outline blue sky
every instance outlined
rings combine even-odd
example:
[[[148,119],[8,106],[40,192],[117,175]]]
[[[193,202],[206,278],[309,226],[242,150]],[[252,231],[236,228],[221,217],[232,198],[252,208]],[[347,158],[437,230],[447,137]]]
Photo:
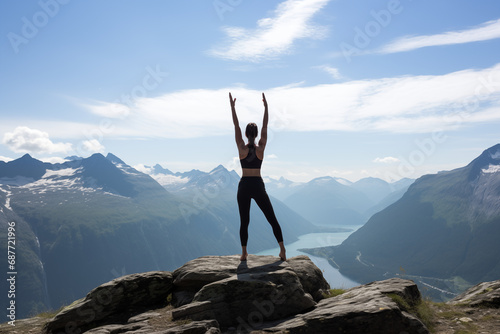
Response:
[[[261,93],[266,92],[270,110],[269,139],[262,173],[266,176],[302,181],[325,175],[341,177],[354,181],[369,176],[391,180],[451,169],[465,165],[487,148],[500,142],[500,4],[497,0],[473,1],[374,0],[358,1],[336,0],[219,0],[167,1],[28,0],[0,2],[0,160],[9,160],[27,153],[45,161],[58,161],[69,155],[88,156],[96,152],[111,152],[133,166],[160,164],[174,171],[197,169],[208,171],[220,164],[239,172],[228,98],[229,90],[235,98],[241,126],[251,121],[261,124],[263,111]]]

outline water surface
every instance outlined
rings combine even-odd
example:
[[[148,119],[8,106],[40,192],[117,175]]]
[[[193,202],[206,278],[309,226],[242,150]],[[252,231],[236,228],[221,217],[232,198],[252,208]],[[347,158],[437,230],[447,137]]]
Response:
[[[326,259],[310,255],[306,253],[298,251],[298,249],[332,246],[341,244],[347,237],[361,226],[350,226],[338,225],[337,227],[348,228],[353,230],[349,232],[333,233],[312,233],[303,235],[299,237],[299,240],[289,244],[285,243],[288,258],[300,255],[305,255],[309,257],[317,267],[321,269],[325,278],[329,283],[331,288],[350,288],[361,284],[344,276],[335,268],[330,265]],[[266,250],[257,253],[257,255],[271,255],[278,256],[279,252],[279,247]]]

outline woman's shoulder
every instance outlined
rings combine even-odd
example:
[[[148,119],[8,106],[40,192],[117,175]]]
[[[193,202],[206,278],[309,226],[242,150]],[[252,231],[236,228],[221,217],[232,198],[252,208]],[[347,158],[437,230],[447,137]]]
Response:
[[[249,149],[248,145],[246,145],[238,148],[240,159],[244,159],[248,154],[249,153]]]

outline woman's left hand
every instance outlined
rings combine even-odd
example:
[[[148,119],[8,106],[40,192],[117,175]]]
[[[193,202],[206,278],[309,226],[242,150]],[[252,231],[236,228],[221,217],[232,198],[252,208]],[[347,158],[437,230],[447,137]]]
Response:
[[[235,107],[235,104],[236,98],[233,99],[231,93],[229,93],[230,104],[233,111]]]

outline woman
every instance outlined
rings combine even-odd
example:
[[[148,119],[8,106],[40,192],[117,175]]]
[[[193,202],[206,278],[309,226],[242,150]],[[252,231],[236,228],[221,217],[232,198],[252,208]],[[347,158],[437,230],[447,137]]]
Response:
[[[235,138],[238,149],[240,161],[242,168],[242,177],[239,183],[237,197],[240,215],[240,237],[242,249],[241,261],[246,261],[248,255],[247,251],[248,229],[250,218],[250,209],[251,199],[253,198],[263,212],[266,218],[271,225],[275,236],[279,244],[280,248],[279,256],[282,261],[286,261],[286,253],[283,241],[282,231],[276,217],[271,203],[266,191],[260,172],[267,140],[268,110],[267,102],[264,93],[262,95],[265,108],[261,136],[257,146],[255,140],[258,134],[258,129],[256,123],[249,123],[246,128],[245,134],[248,140],[248,145],[244,142],[236,113],[235,106],[236,99],[232,98],[231,93],[229,93],[233,121],[235,128]]]

